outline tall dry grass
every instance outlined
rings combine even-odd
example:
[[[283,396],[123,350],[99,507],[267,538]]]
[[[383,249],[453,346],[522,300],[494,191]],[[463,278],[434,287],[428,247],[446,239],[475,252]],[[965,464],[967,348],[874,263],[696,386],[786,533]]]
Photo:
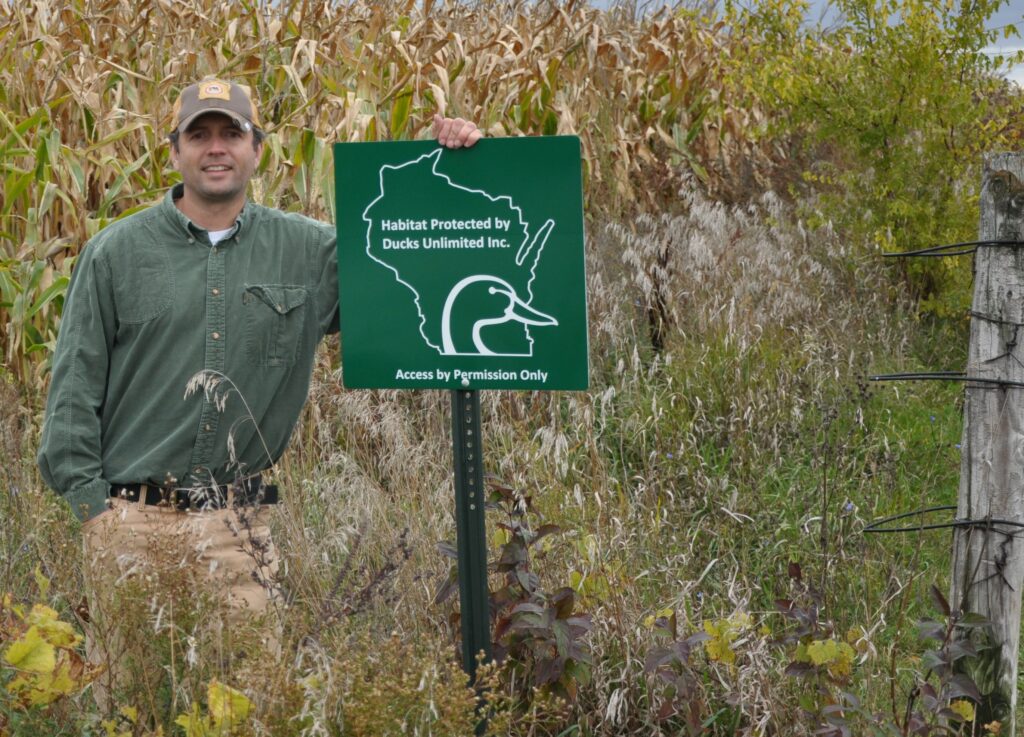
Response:
[[[773,194],[748,207],[722,205],[691,191],[681,195],[687,215],[638,217],[630,228],[615,222],[591,229],[588,259],[593,388],[588,394],[487,392],[482,396],[488,469],[532,496],[541,513],[564,528],[538,565],[545,586],[574,583],[584,607],[594,614],[595,678],[560,729],[574,723],[583,735],[677,734],[655,718],[661,699],[644,672],[644,656],[658,639],[644,620],[665,607],[675,612],[681,632],[701,631],[703,624],[742,611],[770,630],[779,627],[770,602],[784,591],[788,561],[801,559],[833,600],[828,612],[842,630],[859,627],[878,633],[877,649],[900,659],[910,648],[906,608],[922,571],[910,553],[873,544],[858,533],[868,519],[915,502],[918,489],[893,458],[913,454],[880,400],[860,383],[869,367],[912,360],[912,322],[895,314],[883,272],[871,261],[853,260],[839,237],[828,229],[807,230]],[[435,543],[454,537],[447,396],[442,392],[347,392],[338,390],[339,369],[325,361],[318,372],[307,414],[283,472],[295,491],[280,522],[291,545],[298,598],[358,612],[383,631],[395,629],[411,639],[430,637],[439,626],[456,635],[432,597],[448,568]],[[796,707],[800,685],[784,678],[773,634],[744,637],[738,669],[706,662],[700,703],[711,734],[811,734],[814,724]],[[649,306],[660,299],[668,305],[662,352],[650,349]],[[944,479],[956,471],[950,444],[938,450],[926,477]],[[361,610],[363,585],[396,561],[374,605]],[[858,688],[887,677],[888,660],[878,656],[863,663]],[[352,619],[316,630],[328,641],[350,628]],[[349,578],[354,555],[363,567],[362,577]],[[400,540],[409,557],[395,555]]]

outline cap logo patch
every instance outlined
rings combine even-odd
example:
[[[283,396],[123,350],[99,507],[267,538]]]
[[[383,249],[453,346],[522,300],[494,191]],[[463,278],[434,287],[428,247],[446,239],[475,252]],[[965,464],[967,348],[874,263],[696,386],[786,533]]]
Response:
[[[218,81],[210,81],[199,84],[198,100],[213,99],[220,99],[226,101],[230,101],[230,89],[228,85]]]

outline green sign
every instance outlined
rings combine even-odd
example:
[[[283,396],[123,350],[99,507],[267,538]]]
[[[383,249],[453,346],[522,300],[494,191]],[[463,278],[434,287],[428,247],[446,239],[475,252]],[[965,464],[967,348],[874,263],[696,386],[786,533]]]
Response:
[[[433,142],[343,143],[334,145],[344,384],[350,388],[543,389],[581,390],[588,387],[588,365],[580,147],[577,137],[484,139],[470,149],[448,150]]]

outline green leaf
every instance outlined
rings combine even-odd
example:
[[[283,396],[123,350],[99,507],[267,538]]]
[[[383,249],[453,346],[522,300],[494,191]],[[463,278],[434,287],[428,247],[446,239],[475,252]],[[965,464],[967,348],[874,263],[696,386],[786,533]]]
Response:
[[[60,276],[45,290],[39,296],[33,303],[31,307],[26,313],[26,317],[30,318],[36,314],[44,307],[57,297],[65,293],[69,282],[69,278],[65,276]]]
[[[3,216],[9,215],[21,196],[33,180],[34,176],[34,171],[22,172],[18,170],[14,170],[8,177],[5,186]]]
[[[458,63],[454,68],[450,70],[448,74],[449,82],[453,82],[465,68],[466,62],[465,58],[461,58]]]
[[[542,135],[549,136],[556,135],[558,130],[558,119],[556,115],[552,110],[548,110],[544,117],[542,127]]]
[[[397,96],[392,104],[390,118],[390,130],[392,140],[402,140],[405,136],[411,107],[412,95],[412,90],[403,91],[403,92]]]

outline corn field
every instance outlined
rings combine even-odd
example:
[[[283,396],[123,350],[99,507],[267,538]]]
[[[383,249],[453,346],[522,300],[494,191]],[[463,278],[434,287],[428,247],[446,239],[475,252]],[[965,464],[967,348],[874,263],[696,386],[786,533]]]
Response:
[[[0,6],[0,155],[4,185],[0,200],[0,321],[5,328],[0,344],[9,369],[20,382],[42,382],[71,262],[83,243],[107,223],[154,202],[177,178],[169,167],[166,141],[173,101],[179,89],[208,74],[226,77],[251,86],[269,136],[253,192],[257,201],[330,220],[333,206],[331,142],[412,139],[424,136],[435,111],[474,120],[491,135],[580,134],[590,201],[619,211],[672,199],[682,171],[694,174],[710,191],[726,193],[747,185],[732,174],[742,160],[746,177],[770,159],[770,150],[749,135],[763,122],[758,107],[724,89],[722,62],[733,43],[719,28],[699,24],[696,14],[667,11],[639,22],[622,13],[601,13],[583,4],[486,3],[474,6],[428,2],[341,3],[292,0],[284,3],[160,0],[144,3],[89,0],[61,3],[42,0]]]

